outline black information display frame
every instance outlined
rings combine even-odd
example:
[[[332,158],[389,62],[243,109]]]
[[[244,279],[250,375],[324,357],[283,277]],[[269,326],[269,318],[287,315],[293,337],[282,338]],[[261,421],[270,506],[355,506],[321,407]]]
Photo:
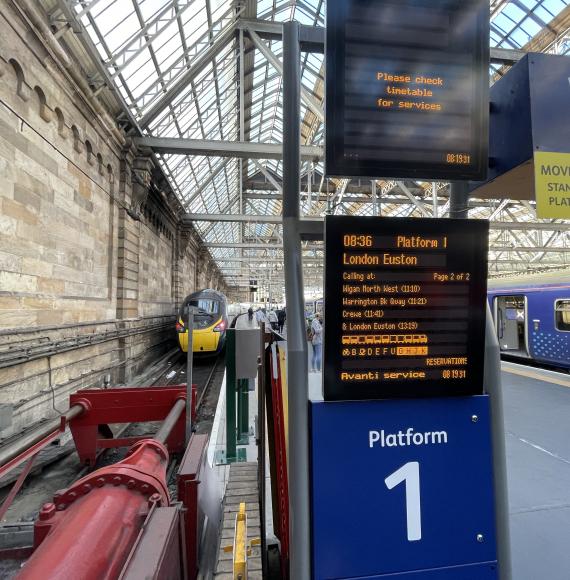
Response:
[[[475,395],[483,393],[489,222],[485,220],[327,216],[325,220],[325,279],[323,396],[326,401]]]
[[[326,71],[325,172],[327,176],[350,177],[418,178],[429,180],[484,180],[487,174],[488,156],[490,29],[489,0],[327,0],[325,60]]]

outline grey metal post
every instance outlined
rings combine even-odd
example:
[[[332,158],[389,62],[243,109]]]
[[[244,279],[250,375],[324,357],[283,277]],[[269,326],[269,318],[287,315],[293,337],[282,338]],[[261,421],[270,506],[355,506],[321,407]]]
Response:
[[[192,431],[192,392],[193,370],[193,337],[194,315],[192,307],[188,305],[188,309],[186,315],[186,326],[188,334],[187,349],[187,367],[186,371],[187,381],[186,404],[186,421],[185,436],[186,446],[189,443]]]
[[[299,231],[300,204],[300,65],[299,26],[295,21],[283,23],[283,108],[285,132],[283,142],[283,239],[288,332],[287,337],[288,348],[287,355],[288,395],[289,470],[290,566],[290,578],[296,580],[309,580],[311,567],[310,556],[309,450],[308,417],[308,353],[304,317],[304,301],[301,242]]]
[[[432,186],[432,195],[433,213],[433,217],[436,218],[438,217],[438,204],[437,187],[437,183],[433,181]]]
[[[503,403],[503,395],[501,385],[500,350],[489,305],[487,305],[484,370],[484,380],[485,388],[491,399],[491,421],[493,456],[494,483],[499,570],[499,576],[501,580],[512,580],[510,532],[509,509],[506,460]]]
[[[307,176],[308,188],[308,195],[307,214],[310,215],[312,210],[312,180],[314,168],[314,164],[312,162],[311,164],[311,168],[308,172]]]
[[[491,409],[491,429],[493,462],[494,486],[499,574],[500,580],[512,580],[512,572],[508,488],[505,443],[505,436],[503,395],[501,385],[500,349],[489,304],[486,304],[486,320],[484,366],[484,388],[490,397]],[[469,196],[467,183],[457,182],[451,185],[451,195],[450,218],[467,218]],[[451,213],[453,207],[456,213]]]
[[[468,182],[452,182],[450,192],[450,204],[449,217],[452,218],[462,219],[468,217],[468,207],[469,197]]]

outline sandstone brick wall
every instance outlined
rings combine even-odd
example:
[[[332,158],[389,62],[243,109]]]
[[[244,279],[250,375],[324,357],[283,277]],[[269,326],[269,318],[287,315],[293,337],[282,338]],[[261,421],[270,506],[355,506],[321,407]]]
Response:
[[[70,96],[71,90],[53,67],[42,66],[43,48],[22,42],[23,25],[14,19],[9,26],[4,19],[0,41],[2,80],[0,88],[0,328],[63,324],[113,318],[116,309],[114,288],[116,284],[113,260],[116,253],[116,213],[113,200],[118,163],[117,148],[92,124]]]
[[[139,263],[139,311],[140,315],[174,314],[175,301],[173,282],[175,254],[175,235],[158,213],[145,214],[145,219],[141,221],[140,232]]]
[[[0,405],[10,405],[13,410],[12,425],[0,425],[0,438],[67,408],[68,394],[82,387],[101,386],[107,376],[114,383],[126,383],[147,364],[174,346],[174,313],[183,298],[198,287],[223,284],[208,255],[199,255],[196,237],[180,231],[173,202],[153,185],[154,162],[134,149],[127,139],[98,116],[87,97],[8,0],[0,0],[0,221]]]

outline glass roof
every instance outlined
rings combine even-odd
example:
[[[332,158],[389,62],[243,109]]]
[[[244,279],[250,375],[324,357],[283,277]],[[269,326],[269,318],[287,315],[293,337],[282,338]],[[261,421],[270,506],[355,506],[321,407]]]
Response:
[[[104,0],[62,0],[73,9],[90,36],[105,67],[143,133],[150,136],[212,140],[281,143],[284,132],[280,66],[283,48],[281,40],[265,40],[237,26],[241,18],[280,22],[294,19],[307,26],[324,26],[325,1],[321,0]],[[280,215],[282,209],[279,194],[282,168],[279,160],[250,160],[162,154],[157,156],[165,174],[188,213]],[[256,274],[264,258],[280,260],[281,225],[245,221],[240,223],[199,221],[194,224],[206,244],[257,244],[260,249],[208,246],[230,281]],[[544,30],[569,4],[569,0],[491,0],[491,46],[512,49],[522,48]],[[327,212],[369,215],[377,211],[370,194],[370,185],[344,180],[324,180],[322,163],[303,162],[302,169],[303,214],[320,216]],[[301,107],[303,144],[322,145],[323,54],[302,53],[302,84],[305,95]],[[376,186],[381,196],[381,215],[434,215],[432,183],[379,181]],[[487,201],[469,211],[471,217],[491,217],[495,221],[536,221],[532,203]],[[516,247],[543,242],[537,232],[494,231],[495,245]],[[497,263],[506,256],[505,264],[528,261],[529,255],[506,250],[489,254]],[[570,51],[568,31],[540,50],[565,54]],[[438,184],[437,215],[444,216],[449,207],[447,184]],[[556,255],[535,253],[529,258],[536,261],[556,260]],[[567,244],[567,236],[553,236],[549,244]],[[490,74],[500,73],[500,67],[494,64]]]

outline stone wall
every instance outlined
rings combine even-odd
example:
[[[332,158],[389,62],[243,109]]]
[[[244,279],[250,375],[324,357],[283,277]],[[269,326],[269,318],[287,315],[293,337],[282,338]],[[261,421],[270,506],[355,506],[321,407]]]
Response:
[[[143,366],[175,346],[174,315],[183,297],[198,287],[212,286],[225,290],[223,281],[192,231],[180,230],[175,197],[156,186],[156,168],[152,158],[137,151],[124,135],[98,114],[94,105],[36,33],[7,0],[0,0],[0,221],[0,403],[13,408],[12,425],[0,425],[0,438],[66,408],[69,393],[79,388],[127,381]]]
[[[1,178],[0,235],[0,288],[4,307],[0,315],[0,327],[49,325],[107,319],[114,316],[115,308],[113,259],[116,253],[116,214],[113,199],[118,162],[116,153],[73,103],[66,93],[55,86],[56,71],[44,68],[26,53],[30,52],[11,27],[3,22],[0,40],[2,79],[0,86],[0,174]],[[6,300],[8,291],[12,300]]]

